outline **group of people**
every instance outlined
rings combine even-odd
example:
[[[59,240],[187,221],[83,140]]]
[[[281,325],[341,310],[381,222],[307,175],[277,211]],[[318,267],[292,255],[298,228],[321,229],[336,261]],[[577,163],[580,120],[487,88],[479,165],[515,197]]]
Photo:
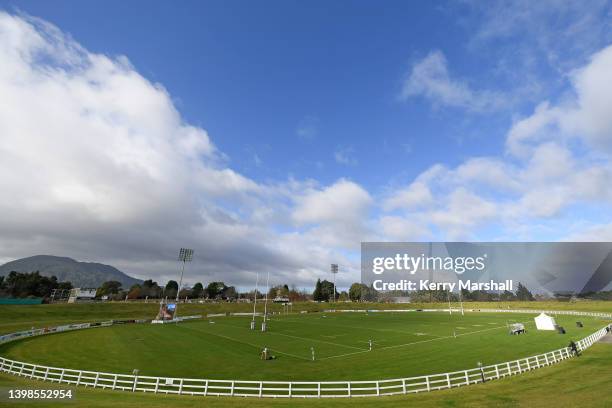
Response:
[[[272,360],[277,358],[275,356],[270,354],[268,347],[264,347],[260,355],[261,360]],[[311,351],[312,361],[316,360],[315,359],[315,352],[314,347],[311,347]],[[369,351],[373,350],[372,349],[373,343],[371,339],[369,341],[368,339]]]

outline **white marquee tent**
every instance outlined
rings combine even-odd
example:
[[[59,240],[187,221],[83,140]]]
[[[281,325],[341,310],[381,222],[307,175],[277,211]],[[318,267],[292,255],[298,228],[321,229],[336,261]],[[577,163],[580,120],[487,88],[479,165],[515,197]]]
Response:
[[[556,323],[554,318],[545,314],[546,313],[541,313],[541,314],[534,318],[537,330],[555,330],[556,328]]]

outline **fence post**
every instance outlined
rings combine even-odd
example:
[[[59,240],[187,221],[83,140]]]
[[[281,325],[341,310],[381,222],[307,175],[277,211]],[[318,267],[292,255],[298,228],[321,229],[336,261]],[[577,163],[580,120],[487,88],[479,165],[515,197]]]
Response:
[[[43,381],[46,381],[47,380],[50,368],[48,367],[46,367],[45,375]]]
[[[404,377],[402,380],[402,385],[403,393],[406,394],[407,392],[406,384],[406,380]]]
[[[380,394],[380,384],[378,380],[376,382],[376,395],[379,396]]]
[[[205,383],[205,387],[204,394],[206,396],[208,392],[209,382],[208,378]]]
[[[79,371],[78,374],[77,380],[76,384],[77,386],[80,385],[81,378],[82,374],[82,371]]]
[[[450,375],[449,373],[446,373],[446,376],[448,388],[451,388],[451,384]]]
[[[96,372],[96,375],[95,380],[93,386],[95,389],[97,386],[98,382],[100,373],[98,372]]]
[[[259,385],[260,385],[259,390],[259,397],[262,397],[263,393],[263,382],[260,382]]]
[[[65,369],[62,368],[59,380],[58,381],[59,383],[63,382],[63,378],[65,373]]]
[[[138,376],[139,375],[135,375],[134,377],[133,375],[134,382],[133,380],[132,392],[135,392],[137,386]]]
[[[114,377],[112,388],[114,391],[116,388],[117,378],[118,378],[117,374],[115,374]]]
[[[347,383],[347,387],[348,397],[351,397],[351,383],[349,380]]]
[[[156,379],[155,390],[154,388],[154,393],[158,393],[160,378],[161,377],[157,377]]]
[[[182,394],[183,384],[184,379],[182,378],[181,378],[179,383],[179,387],[178,394],[180,395]],[[232,390],[233,392],[233,389]]]
[[[431,392],[430,379],[429,381],[429,376],[424,377],[426,378],[426,385],[428,393],[430,390]]]

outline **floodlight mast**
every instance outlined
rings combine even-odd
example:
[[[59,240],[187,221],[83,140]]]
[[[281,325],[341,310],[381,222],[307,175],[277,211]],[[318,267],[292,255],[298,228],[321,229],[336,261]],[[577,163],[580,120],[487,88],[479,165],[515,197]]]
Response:
[[[191,262],[193,258],[193,249],[185,248],[180,248],[179,254],[178,261],[182,263],[181,272],[177,290],[176,298],[176,302],[174,315],[174,319],[176,319],[178,314],[178,307],[180,290],[182,285],[182,281],[184,273],[185,267],[186,262]]]
[[[336,290],[336,285],[335,281],[336,279],[335,277],[338,272],[338,264],[331,264],[331,272],[333,276],[333,303],[337,302],[336,301],[336,296],[335,298]]]

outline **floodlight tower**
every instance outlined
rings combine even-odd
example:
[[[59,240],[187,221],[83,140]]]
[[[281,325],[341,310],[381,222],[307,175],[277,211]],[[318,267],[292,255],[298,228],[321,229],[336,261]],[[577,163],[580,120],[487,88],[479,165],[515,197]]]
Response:
[[[333,300],[334,304],[336,300],[335,296],[336,292],[336,282],[335,284],[336,277],[335,279],[337,272],[338,274],[338,264],[331,264],[331,272],[333,276]]]
[[[193,249],[185,248],[181,248],[179,252],[178,262],[182,262],[181,271],[180,277],[177,290],[176,299],[176,304],[175,308],[174,319],[176,319],[178,313],[178,309],[179,295],[182,284],[183,274],[184,274],[185,264],[192,261],[193,257]]]

